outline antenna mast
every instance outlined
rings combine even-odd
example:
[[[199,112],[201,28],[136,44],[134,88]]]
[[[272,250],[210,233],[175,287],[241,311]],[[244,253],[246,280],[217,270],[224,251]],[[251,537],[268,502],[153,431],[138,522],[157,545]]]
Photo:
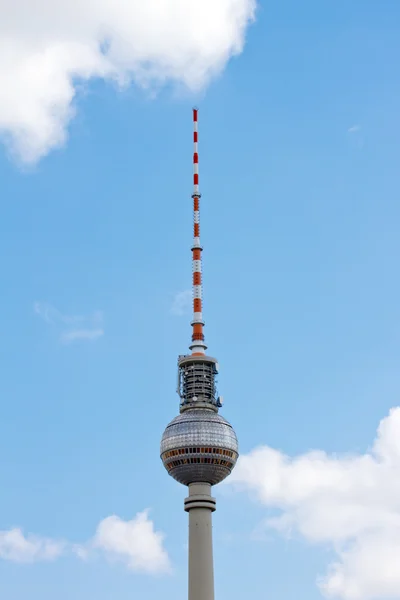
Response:
[[[194,228],[194,238],[192,248],[193,292],[193,320],[191,324],[193,328],[192,337],[192,341],[190,348],[193,356],[204,355],[207,347],[204,341],[204,334],[203,330],[204,324],[202,312],[202,247],[200,241],[200,201],[201,195],[199,191],[198,148],[198,109],[193,107],[193,126],[194,132],[193,136],[194,148],[193,162],[194,172],[193,181],[194,187],[192,196],[193,200]]]

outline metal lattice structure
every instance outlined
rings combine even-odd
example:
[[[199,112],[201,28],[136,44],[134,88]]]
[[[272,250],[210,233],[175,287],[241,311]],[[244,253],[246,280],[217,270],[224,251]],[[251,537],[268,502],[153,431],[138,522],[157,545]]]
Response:
[[[216,383],[216,377],[218,373],[218,364],[216,360],[206,356],[198,357],[189,356],[180,358],[178,362],[178,393],[181,399],[181,406],[184,407],[190,404],[194,405],[199,402],[211,403],[214,406],[220,406],[219,401]]]

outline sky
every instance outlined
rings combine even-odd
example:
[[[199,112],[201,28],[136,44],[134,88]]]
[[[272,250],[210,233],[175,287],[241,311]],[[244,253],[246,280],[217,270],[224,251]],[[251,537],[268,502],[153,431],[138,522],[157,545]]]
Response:
[[[189,351],[190,327],[192,148],[192,105],[198,106],[205,321],[209,353],[220,362],[219,391],[224,397],[223,415],[233,424],[239,438],[240,458],[231,478],[213,490],[217,500],[214,529],[216,600],[319,600],[400,600],[400,375],[399,188],[400,4],[396,1],[256,0],[147,0],[41,0],[0,1],[0,269],[2,280],[0,332],[2,416],[0,422],[0,597],[9,600],[126,600],[134,598],[187,599],[187,516],[182,508],[186,490],[167,475],[158,456],[162,430],[178,412],[176,357]]]

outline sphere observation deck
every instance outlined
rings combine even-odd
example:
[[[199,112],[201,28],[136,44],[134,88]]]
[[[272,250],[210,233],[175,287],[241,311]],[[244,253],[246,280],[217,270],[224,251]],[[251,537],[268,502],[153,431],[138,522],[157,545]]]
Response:
[[[236,435],[231,425],[223,417],[213,410],[202,408],[192,408],[183,412],[168,425],[163,435],[161,443],[161,458],[166,469],[173,478],[184,485],[199,482],[215,485],[221,482],[230,474],[236,463],[238,456],[238,443]]]

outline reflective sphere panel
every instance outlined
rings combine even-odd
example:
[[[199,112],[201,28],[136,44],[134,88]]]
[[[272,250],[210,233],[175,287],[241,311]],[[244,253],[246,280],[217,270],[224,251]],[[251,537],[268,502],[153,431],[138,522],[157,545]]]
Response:
[[[206,482],[214,485],[225,479],[235,466],[238,456],[238,444],[236,435],[231,425],[219,414],[206,409],[195,409],[186,411],[174,419],[167,427],[163,435],[161,443],[161,457],[165,467],[171,476],[184,485],[197,482]]]

